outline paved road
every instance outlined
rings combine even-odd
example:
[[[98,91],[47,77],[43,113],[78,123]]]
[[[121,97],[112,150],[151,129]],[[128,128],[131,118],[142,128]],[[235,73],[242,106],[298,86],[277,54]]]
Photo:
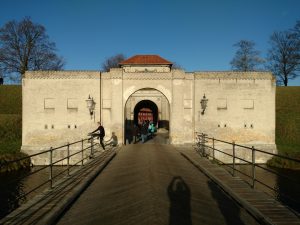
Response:
[[[115,158],[99,176],[95,180],[84,193],[65,214],[57,224],[103,224],[107,225],[112,224],[140,224],[151,225],[168,224],[173,225],[178,224],[183,225],[210,224],[214,225],[223,224],[257,224],[256,221],[227,196],[210,180],[189,162],[180,155],[173,146],[169,145],[155,144],[137,144],[133,145],[128,145],[122,148]]]

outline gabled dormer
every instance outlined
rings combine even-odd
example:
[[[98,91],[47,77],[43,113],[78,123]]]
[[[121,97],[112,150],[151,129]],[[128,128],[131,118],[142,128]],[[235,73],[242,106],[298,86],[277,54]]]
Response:
[[[132,73],[137,72],[169,72],[171,71],[172,63],[161,57],[157,55],[136,55],[119,63],[119,67],[123,68],[124,72]]]

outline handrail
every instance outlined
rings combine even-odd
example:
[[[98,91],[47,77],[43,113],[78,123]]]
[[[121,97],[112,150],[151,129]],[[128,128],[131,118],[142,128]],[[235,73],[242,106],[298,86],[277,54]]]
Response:
[[[258,149],[254,149],[258,152],[264,153],[270,155],[278,157],[289,160],[300,163],[300,160],[298,159],[292,158],[284,155],[276,154],[269,152]],[[232,145],[232,143],[230,142],[217,139],[209,137],[205,137],[208,139],[217,141],[228,144]],[[247,149],[252,149],[252,147],[236,144],[235,144],[236,146],[241,147]]]
[[[255,153],[258,152],[274,157],[278,157],[287,160],[298,163],[300,168],[300,160],[286,156],[265,151],[261,150],[262,149],[257,149],[253,146],[250,147],[235,143],[214,138],[215,137],[210,137],[206,134],[202,133],[196,133],[196,144],[198,153],[203,157],[210,158],[230,167],[232,170],[232,175],[235,176],[235,172],[238,172],[251,180],[251,184],[246,180],[247,184],[248,182],[252,188],[256,188],[256,183],[258,183],[278,194],[278,189],[272,187],[256,177],[256,173],[255,168],[257,167],[277,176],[289,180],[292,184],[300,186],[300,182],[288,176],[282,174],[272,169],[263,167],[256,162],[256,158]],[[239,161],[247,165],[251,165],[252,167],[250,175],[236,168],[236,159],[241,160]],[[219,152],[219,154],[222,154],[232,158],[232,164],[225,163],[215,156],[215,152]],[[231,146],[231,151],[226,148],[227,150],[226,152],[215,147],[216,143],[222,143],[227,144]],[[243,150],[249,151],[248,158],[250,155],[250,160],[241,157],[237,152]],[[290,198],[284,193],[280,193],[280,195],[286,197],[291,201],[296,202],[295,200]],[[210,142],[211,145],[206,144]],[[237,150],[236,147],[240,147]]]
[[[15,179],[10,180],[10,182],[4,184],[9,185],[18,181],[22,180],[39,172],[48,168],[49,170],[49,179],[36,185],[29,190],[25,193],[23,193],[16,197],[15,201],[17,206],[20,200],[26,198],[30,194],[34,192],[44,186],[49,184],[50,188],[53,188],[54,180],[64,174],[70,175],[70,171],[73,167],[73,165],[70,165],[70,159],[75,156],[79,154],[79,160],[71,163],[75,165],[79,165],[83,166],[85,162],[89,159],[94,158],[95,151],[95,146],[100,145],[95,142],[96,136],[91,136],[91,137],[70,143],[65,144],[61,146],[55,147],[51,147],[47,150],[41,152],[26,156],[16,159],[0,163],[0,169],[7,167],[12,164],[18,162],[29,159],[31,160],[35,157],[47,154],[50,156],[44,156],[49,158],[49,164],[30,172],[25,175]],[[67,168],[59,172],[54,175],[52,167],[65,160],[67,161],[66,166]],[[57,159],[57,155],[54,159],[54,151],[61,151],[66,151],[67,157],[63,153],[61,158]],[[81,143],[80,150],[70,153],[70,147],[75,145]]]

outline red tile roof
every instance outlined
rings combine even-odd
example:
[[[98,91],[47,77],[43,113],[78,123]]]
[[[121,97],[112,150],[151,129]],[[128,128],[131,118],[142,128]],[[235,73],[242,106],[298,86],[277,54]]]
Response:
[[[119,63],[119,65],[132,65],[130,64],[137,65],[172,65],[172,63],[168,61],[157,55],[136,55]]]

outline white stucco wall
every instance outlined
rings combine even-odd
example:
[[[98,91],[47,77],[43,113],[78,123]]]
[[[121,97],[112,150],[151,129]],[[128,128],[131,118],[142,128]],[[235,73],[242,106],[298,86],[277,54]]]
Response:
[[[145,88],[156,90],[164,97],[165,104],[169,105],[168,110],[163,110],[155,98],[147,95],[138,97],[131,107],[132,109],[139,99],[148,99],[156,102],[162,115],[167,115],[170,123],[170,143],[175,144],[192,144],[195,140],[195,132],[203,132],[216,138],[239,143],[269,148],[272,152],[275,148],[275,81],[271,73],[261,72],[201,72],[187,73],[182,70],[157,71],[161,66],[152,71],[148,70],[143,72],[129,69],[127,71],[122,68],[113,69],[109,72],[102,73],[95,71],[46,71],[26,72],[23,82],[23,126],[22,149],[28,152],[77,140],[86,137],[87,133],[96,128],[96,122],[101,121],[106,130],[106,138],[110,137],[110,132],[115,132],[121,143],[124,139],[125,106],[129,98]],[[91,118],[85,102],[89,95],[96,101],[95,118]],[[204,115],[201,114],[200,101],[205,93],[208,103]]]
[[[47,72],[35,71],[37,72],[27,72],[22,82],[23,113],[22,146],[26,149],[30,149],[31,146],[41,146],[45,147],[54,146],[64,143],[86,138],[87,133],[96,128],[96,123],[100,118],[100,105],[99,72],[84,71],[82,72],[69,71]],[[87,108],[86,101],[89,95],[93,98],[96,104],[94,117],[92,119]]]

